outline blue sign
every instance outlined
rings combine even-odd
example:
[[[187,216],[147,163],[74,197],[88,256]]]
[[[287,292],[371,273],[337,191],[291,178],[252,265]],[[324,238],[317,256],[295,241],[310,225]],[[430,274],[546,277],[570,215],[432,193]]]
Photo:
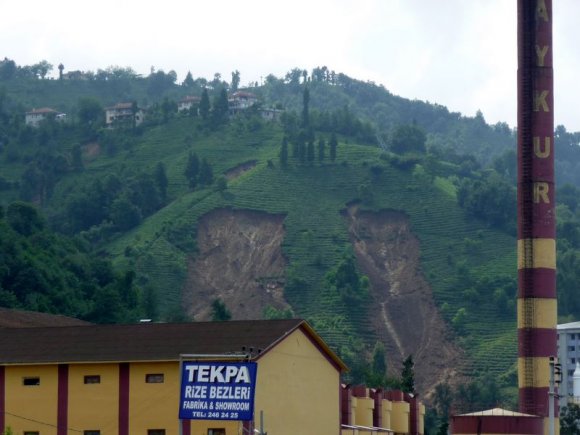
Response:
[[[192,419],[215,420],[231,420],[246,421],[253,420],[254,408],[254,397],[256,381],[257,363],[253,362],[236,363],[204,362],[184,362],[182,366],[179,419]]]

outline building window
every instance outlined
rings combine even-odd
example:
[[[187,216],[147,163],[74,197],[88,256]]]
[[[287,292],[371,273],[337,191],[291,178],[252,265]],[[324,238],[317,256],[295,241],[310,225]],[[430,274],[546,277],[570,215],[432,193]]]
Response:
[[[165,429],[148,429],[147,434],[148,435],[165,435]]]
[[[100,384],[101,381],[100,376],[101,375],[85,375],[84,378],[84,384]]]
[[[573,346],[568,346],[568,351],[574,351],[575,347]]]
[[[571,338],[573,341],[576,337],[576,334],[571,334]]]
[[[164,383],[164,374],[160,373],[162,374],[146,374],[146,383]]]
[[[211,428],[213,429],[208,429],[207,435],[225,435],[226,433],[224,428]]]
[[[83,433],[83,435],[100,435],[100,430],[85,430]]]
[[[574,364],[576,363],[576,359],[575,358],[571,358],[571,363]]]
[[[38,377],[27,377],[23,378],[23,385],[26,386],[39,386],[40,384],[40,378]]]

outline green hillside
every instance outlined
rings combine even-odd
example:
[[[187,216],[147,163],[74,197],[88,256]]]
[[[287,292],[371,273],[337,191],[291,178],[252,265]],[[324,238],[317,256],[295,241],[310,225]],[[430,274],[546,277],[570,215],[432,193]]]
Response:
[[[258,96],[259,105],[231,118],[219,112],[219,98],[227,95],[225,82],[200,80],[178,86],[169,74],[136,77],[126,70],[102,72],[101,77],[67,81],[14,78],[0,81],[0,205],[6,209],[17,200],[30,201],[43,211],[49,228],[92,250],[92,255],[112,261],[117,273],[115,291],[123,293],[123,284],[138,294],[114,319],[100,319],[93,294],[80,310],[65,313],[98,321],[132,321],[140,316],[161,320],[185,320],[182,293],[188,279],[189,265],[198,255],[197,225],[202,217],[217,209],[249,210],[284,216],[283,253],[287,262],[284,279],[284,297],[295,315],[308,319],[353,368],[353,380],[370,380],[368,362],[378,337],[369,316],[373,302],[359,269],[347,277],[337,275],[354,258],[345,211],[354,204],[367,212],[398,211],[409,220],[411,231],[420,240],[420,272],[432,289],[435,303],[449,328],[449,340],[459,344],[466,354],[459,371],[469,379],[492,374],[512,401],[517,350],[515,312],[516,289],[514,155],[510,152],[515,136],[505,125],[488,126],[481,115],[471,118],[448,112],[444,107],[394,96],[381,86],[315,70],[305,85],[293,70],[283,80],[269,75],[264,86],[249,89]],[[580,261],[580,212],[577,188],[568,185],[559,192],[559,314],[573,318],[580,315],[580,305],[574,296]],[[102,107],[116,102],[133,100],[148,108],[145,124],[135,128],[111,129],[103,126]],[[31,107],[50,106],[71,112],[69,123],[48,122],[36,129],[24,125],[24,111]],[[26,308],[26,290],[9,279],[5,269],[0,268],[0,304]],[[199,95],[207,87],[212,110],[177,114],[176,101],[183,95]],[[213,170],[213,178],[187,177],[193,160]],[[260,106],[284,109],[280,121],[264,121],[260,116]],[[568,142],[571,169],[575,165],[574,135],[560,130],[557,140]],[[335,159],[331,158],[330,143],[333,136],[339,138]],[[289,146],[287,161],[279,156],[286,138]],[[28,308],[56,310],[57,305],[48,303]],[[318,144],[324,143],[324,152],[319,155]],[[15,304],[14,294],[24,296]]]

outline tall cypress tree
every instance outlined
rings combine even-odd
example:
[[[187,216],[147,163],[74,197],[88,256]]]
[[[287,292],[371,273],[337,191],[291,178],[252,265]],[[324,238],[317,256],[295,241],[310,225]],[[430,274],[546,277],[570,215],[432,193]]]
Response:
[[[226,122],[228,118],[228,114],[229,108],[227,92],[225,88],[222,88],[218,96],[214,99],[214,103],[212,109],[212,122],[214,126],[218,126]]]
[[[309,105],[310,97],[309,90],[307,86],[304,87],[303,96],[303,100],[302,121],[302,127],[307,130],[310,124],[309,111]]]
[[[307,148],[307,161],[311,163],[313,162],[315,158],[315,154],[314,143],[313,141],[309,141]]]
[[[199,111],[200,115],[203,120],[207,120],[209,116],[210,106],[209,96],[208,93],[207,88],[204,88],[202,92],[201,98],[199,106]]]
[[[201,162],[199,174],[199,181],[201,185],[211,185],[213,182],[213,170],[206,158],[203,158]]]
[[[168,181],[166,173],[164,164],[162,162],[158,162],[156,166],[155,173],[155,178],[159,191],[161,195],[161,199],[165,202],[167,194]]]
[[[330,158],[333,163],[336,159],[338,142],[335,133],[332,133],[331,138],[329,142],[330,152]]]
[[[187,179],[189,183],[189,187],[193,190],[197,185],[200,174],[200,165],[199,160],[196,154],[190,152],[188,157],[188,161],[185,169],[184,174]]]
[[[320,138],[318,142],[318,160],[321,164],[325,157],[325,142],[323,138]]]
[[[287,166],[288,158],[288,142],[286,137],[285,135],[282,141],[279,157],[279,160],[282,167],[286,167]]]

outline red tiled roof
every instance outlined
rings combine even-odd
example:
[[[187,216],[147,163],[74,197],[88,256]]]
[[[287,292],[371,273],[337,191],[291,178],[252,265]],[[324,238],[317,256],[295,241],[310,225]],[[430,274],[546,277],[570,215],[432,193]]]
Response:
[[[197,96],[186,96],[179,101],[182,102],[196,102],[201,100],[201,98]]]
[[[20,328],[37,327],[60,326],[73,326],[90,325],[91,323],[74,318],[64,316],[45,313],[9,309],[0,307],[0,328]]]
[[[116,105],[109,107],[106,108],[106,110],[115,110],[130,109],[133,107],[133,103],[129,102],[124,102],[122,103],[117,103]]]
[[[214,354],[242,353],[242,347],[260,349],[265,353],[280,341],[297,329],[301,329],[337,369],[345,371],[346,367],[304,320],[296,319],[275,320],[177,323],[151,323],[120,325],[92,325],[80,327],[0,328],[0,364],[35,364],[65,362],[176,361],[181,354]]]
[[[243,91],[238,91],[232,94],[233,98],[238,97],[252,98],[257,99],[257,96],[254,94],[249,92]]]
[[[59,113],[59,112],[51,108],[48,108],[44,107],[46,108],[32,109],[33,110],[25,113],[27,114],[44,114]]]

